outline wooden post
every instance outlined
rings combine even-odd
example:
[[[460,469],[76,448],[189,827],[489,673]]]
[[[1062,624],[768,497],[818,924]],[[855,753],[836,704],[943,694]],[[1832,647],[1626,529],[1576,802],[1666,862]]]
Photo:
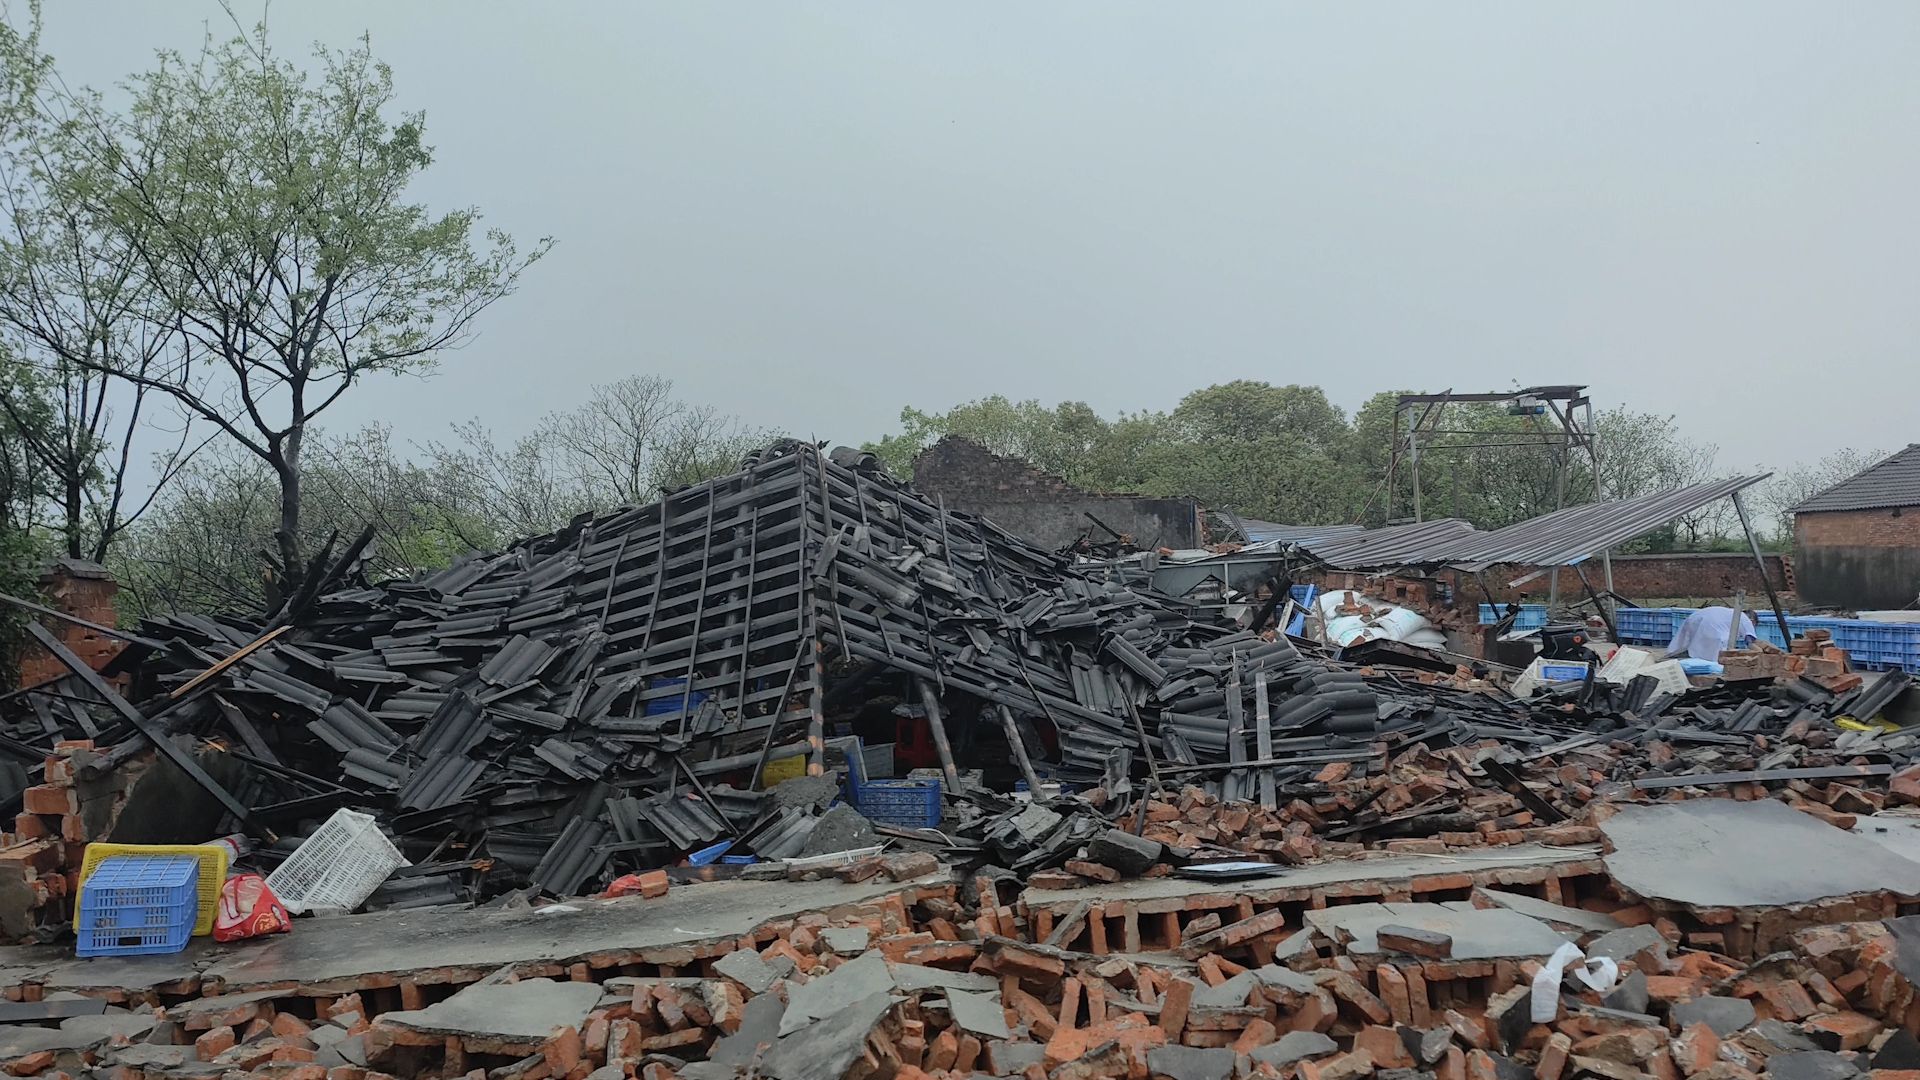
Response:
[[[1027,781],[1032,799],[1037,802],[1044,797],[1040,779],[1032,764],[1010,708],[1004,704],[999,704],[997,709],[1009,748],[1017,765]]]
[[[926,713],[930,731],[940,758],[948,793],[958,794],[960,784],[952,748],[942,718],[935,689],[927,679],[918,679],[917,684],[921,703]]]

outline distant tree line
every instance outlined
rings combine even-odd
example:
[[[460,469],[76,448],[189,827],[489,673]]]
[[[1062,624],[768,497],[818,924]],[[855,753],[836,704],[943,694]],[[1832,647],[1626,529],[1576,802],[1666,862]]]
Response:
[[[1390,491],[1388,481],[1398,391],[1377,393],[1349,417],[1317,387],[1242,380],[1192,391],[1170,409],[1103,417],[1083,402],[1012,401],[996,394],[934,414],[909,406],[900,415],[901,429],[866,446],[903,477],[920,451],[948,434],[966,437],[998,453],[1018,457],[1089,490],[1189,497],[1250,517],[1293,524],[1355,523],[1376,526],[1412,515],[1412,473],[1403,461]],[[1760,470],[1727,468],[1712,447],[1684,437],[1673,416],[1618,408],[1597,413],[1594,424],[1601,455],[1598,485],[1586,450],[1566,451],[1556,421],[1544,423],[1490,404],[1449,404],[1443,434],[1421,437],[1423,517],[1456,517],[1490,530],[1550,512],[1557,504],[1556,463],[1566,457],[1565,504],[1625,498]],[[1782,474],[1754,492],[1749,504],[1769,545],[1790,544],[1789,508],[1808,495],[1853,474],[1883,455],[1845,449]],[[1745,543],[1730,505],[1723,502],[1668,525],[1635,545],[1640,550],[1716,550]]]

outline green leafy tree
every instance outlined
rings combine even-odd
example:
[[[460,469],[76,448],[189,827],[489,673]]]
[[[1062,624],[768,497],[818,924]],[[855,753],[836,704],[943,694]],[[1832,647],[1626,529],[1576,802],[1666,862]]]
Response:
[[[423,373],[472,334],[479,313],[513,291],[523,270],[549,248],[545,239],[524,255],[506,234],[489,230],[483,250],[473,243],[480,216],[471,208],[436,214],[406,196],[409,185],[433,160],[420,113],[395,113],[392,75],[364,42],[346,51],[316,48],[317,77],[272,53],[263,29],[247,37],[208,43],[195,59],[164,51],[154,69],[131,80],[132,106],[123,114],[109,111],[95,94],[65,94],[47,181],[63,203],[79,208],[107,255],[126,258],[133,278],[151,293],[179,342],[152,368],[137,369],[116,358],[80,357],[76,362],[170,399],[262,463],[277,488],[272,558],[276,592],[290,594],[304,575],[304,453],[310,426],[351,388],[375,376]]]
[[[102,236],[97,219],[79,204],[77,190],[54,181],[67,172],[58,120],[45,106],[45,87],[52,74],[51,60],[39,51],[39,10],[33,5],[23,26],[0,22],[0,218],[0,340],[32,373],[0,396],[0,412],[11,422],[19,451],[32,457],[48,478],[66,555],[98,561],[124,528],[142,512],[189,449],[190,425],[175,424],[179,442],[160,462],[144,503],[132,497],[127,478],[139,432],[154,427],[146,388],[136,385],[116,395],[107,371],[110,367],[148,374],[173,340],[172,321],[156,305],[153,287],[137,272],[134,253]]]

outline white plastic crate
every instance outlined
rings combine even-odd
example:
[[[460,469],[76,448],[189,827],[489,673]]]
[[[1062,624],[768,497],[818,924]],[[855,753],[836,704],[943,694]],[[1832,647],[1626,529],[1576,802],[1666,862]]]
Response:
[[[359,907],[395,870],[409,863],[380,830],[372,816],[340,808],[267,877],[267,885],[291,913],[321,908],[336,908],[349,912]]]

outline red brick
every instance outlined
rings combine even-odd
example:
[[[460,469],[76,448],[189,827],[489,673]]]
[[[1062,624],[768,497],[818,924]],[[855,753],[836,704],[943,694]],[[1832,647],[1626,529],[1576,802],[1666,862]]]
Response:
[[[221,1026],[206,1031],[195,1040],[196,1055],[200,1061],[211,1061],[221,1053],[235,1045],[237,1036],[231,1027]]]
[[[1572,1043],[1570,1038],[1563,1033],[1555,1033],[1549,1037],[1541,1053],[1535,1072],[1536,1080],[1559,1080],[1565,1067]]]
[[[1398,1032],[1392,1028],[1381,1025],[1369,1025],[1360,1029],[1353,1039],[1353,1050],[1365,1051],[1377,1068],[1414,1068],[1414,1062]]]
[[[555,1077],[563,1077],[581,1062],[582,1042],[579,1031],[571,1025],[556,1027],[541,1047],[541,1053],[551,1075]]]
[[[1856,1012],[1844,1012],[1813,1017],[1803,1025],[1813,1031],[1825,1032],[1838,1037],[1840,1050],[1855,1050],[1867,1046],[1883,1027],[1880,1021]]]
[[[1720,1039],[1705,1023],[1696,1023],[1685,1029],[1671,1042],[1671,1050],[1674,1063],[1683,1075],[1690,1077],[1711,1067],[1717,1062],[1720,1049]]]
[[[66,815],[79,813],[79,804],[76,790],[69,786],[45,784],[26,788],[22,794],[24,812],[51,815]]]
[[[43,1072],[54,1064],[55,1054],[51,1051],[44,1050],[23,1055],[9,1060],[4,1068],[7,1073],[14,1076],[29,1076]]]

